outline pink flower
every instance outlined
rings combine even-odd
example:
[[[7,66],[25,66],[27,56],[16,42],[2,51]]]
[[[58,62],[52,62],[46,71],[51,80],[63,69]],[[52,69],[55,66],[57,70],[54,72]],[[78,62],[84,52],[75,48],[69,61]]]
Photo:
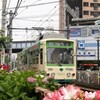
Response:
[[[72,85],[68,85],[66,88],[66,90],[67,90],[70,97],[76,99],[78,98],[80,90],[80,88]]]
[[[45,100],[63,100],[63,96],[58,92],[60,91],[56,91],[52,93],[47,93],[47,95],[42,99]]]
[[[68,93],[68,92],[64,86],[62,87],[58,90],[60,93],[64,98],[65,99],[71,99]]]
[[[85,91],[85,100],[93,100],[95,97],[96,92],[89,92]]]
[[[100,100],[100,90],[96,91],[95,97],[96,95],[96,100]]]
[[[37,81],[38,80],[32,77],[28,77],[27,80],[29,83],[32,83]]]
[[[61,95],[59,91],[56,91],[53,93],[52,100],[63,100],[63,96]]]
[[[47,93],[45,97],[44,96],[43,100],[52,100],[53,93],[49,93],[51,92]]]

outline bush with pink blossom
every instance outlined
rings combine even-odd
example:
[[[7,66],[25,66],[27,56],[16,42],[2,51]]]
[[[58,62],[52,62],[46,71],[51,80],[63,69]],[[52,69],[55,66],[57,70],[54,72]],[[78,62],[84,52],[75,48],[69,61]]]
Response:
[[[47,93],[43,99],[44,100],[100,100],[100,90],[93,92],[89,92],[85,91],[85,92],[80,89],[79,87],[73,85],[69,85],[65,87],[64,86],[60,88],[59,89],[59,90],[54,91],[56,92],[51,93]]]

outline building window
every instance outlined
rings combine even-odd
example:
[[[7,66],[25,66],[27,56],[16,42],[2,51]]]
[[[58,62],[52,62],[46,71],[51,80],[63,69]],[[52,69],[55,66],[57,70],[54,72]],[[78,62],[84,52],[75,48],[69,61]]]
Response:
[[[89,11],[84,11],[84,13],[83,11],[84,15],[89,15]]]
[[[93,11],[89,13],[91,14],[89,15],[94,16],[94,12]]]
[[[90,3],[90,7],[94,7],[94,3]]]
[[[94,17],[98,17],[98,12],[94,12]]]
[[[21,43],[17,43],[17,47],[16,45],[17,48],[21,48]]]
[[[14,48],[16,48],[17,44],[15,43],[13,43],[12,46]]]
[[[89,3],[88,2],[84,2],[83,5],[87,7],[89,6]]]
[[[98,12],[98,16],[100,16],[100,12]]]
[[[94,10],[98,10],[98,4],[96,4],[98,3],[94,4]]]
[[[22,48],[25,48],[26,46],[26,44],[24,43],[22,43]]]
[[[98,0],[94,0],[94,2],[98,2]]]

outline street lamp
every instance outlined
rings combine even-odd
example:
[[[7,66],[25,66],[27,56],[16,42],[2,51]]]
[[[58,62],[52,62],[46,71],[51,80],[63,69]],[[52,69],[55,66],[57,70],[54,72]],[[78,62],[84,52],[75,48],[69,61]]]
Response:
[[[99,58],[99,45],[100,37],[100,33],[98,33],[94,38],[96,39],[97,43],[97,59],[98,69],[100,69]]]

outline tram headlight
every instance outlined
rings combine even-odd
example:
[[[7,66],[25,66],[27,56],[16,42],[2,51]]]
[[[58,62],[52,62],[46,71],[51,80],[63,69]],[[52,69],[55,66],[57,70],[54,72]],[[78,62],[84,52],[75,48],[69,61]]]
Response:
[[[71,76],[71,73],[68,73],[66,74],[68,78],[69,77]]]
[[[54,77],[55,75],[55,73],[51,73],[51,76]]]
[[[51,73],[47,73],[47,76],[51,75],[49,74]]]

